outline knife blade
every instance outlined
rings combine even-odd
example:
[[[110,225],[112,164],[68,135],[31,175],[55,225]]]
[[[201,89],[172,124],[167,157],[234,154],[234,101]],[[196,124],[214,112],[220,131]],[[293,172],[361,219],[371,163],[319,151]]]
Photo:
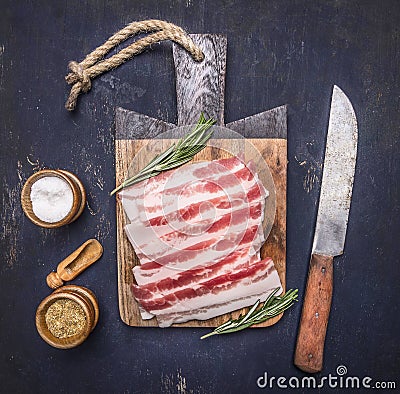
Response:
[[[358,130],[356,117],[352,104],[345,94],[338,86],[334,85],[332,96],[328,128],[322,180],[316,224],[302,313],[298,334],[294,362],[297,367],[306,372],[314,373],[322,370],[324,346],[333,290],[333,257],[343,254],[352,193],[357,153]]]

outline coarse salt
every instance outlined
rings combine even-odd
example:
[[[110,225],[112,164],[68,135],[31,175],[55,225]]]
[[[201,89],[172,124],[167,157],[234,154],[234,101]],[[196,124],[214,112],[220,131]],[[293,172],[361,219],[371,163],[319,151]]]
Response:
[[[59,221],[66,217],[70,211],[73,205],[73,192],[69,184],[61,178],[54,176],[46,176],[35,181],[31,188],[30,196],[32,203],[32,208],[35,215],[41,220],[50,223],[54,223]]]

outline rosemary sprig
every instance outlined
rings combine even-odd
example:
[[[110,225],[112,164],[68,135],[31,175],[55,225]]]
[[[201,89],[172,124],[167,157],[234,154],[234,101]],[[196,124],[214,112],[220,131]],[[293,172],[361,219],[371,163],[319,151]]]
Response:
[[[207,142],[211,137],[213,132],[206,133],[215,123],[216,121],[211,118],[206,120],[204,114],[201,112],[198,122],[192,131],[187,135],[179,140],[176,144],[172,144],[168,149],[155,157],[138,173],[125,181],[111,192],[110,195],[112,195],[124,188],[144,180],[155,176],[164,171],[172,169],[182,165],[188,162],[199,152],[205,147]]]
[[[244,316],[240,315],[237,319],[233,320],[232,319],[224,323],[216,328],[211,332],[201,337],[202,340],[213,335],[225,334],[239,331],[249,327],[255,324],[261,323],[280,314],[292,306],[297,299],[298,293],[298,289],[290,289],[282,296],[275,296],[279,289],[277,287],[267,298],[261,308],[257,309],[260,304],[260,300],[257,301]]]

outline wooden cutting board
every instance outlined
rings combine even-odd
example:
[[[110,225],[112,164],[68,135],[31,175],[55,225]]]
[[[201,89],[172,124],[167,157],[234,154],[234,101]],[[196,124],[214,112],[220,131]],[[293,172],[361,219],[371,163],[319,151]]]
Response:
[[[284,287],[285,287],[286,257],[286,189],[287,145],[285,139],[247,139],[260,153],[270,169],[275,184],[276,196],[276,211],[274,223],[269,236],[261,250],[261,258],[272,257]],[[133,326],[157,326],[156,319],[146,320],[141,319],[138,305],[131,292],[131,285],[134,281],[132,270],[133,266],[138,265],[139,261],[124,231],[124,227],[128,222],[122,207],[121,201],[117,198],[117,241],[119,302],[121,318],[126,324]],[[127,175],[129,167],[136,154],[149,143],[149,140],[116,140],[116,176],[117,184],[123,182]],[[204,160],[214,160],[229,156],[224,149],[207,148],[197,155],[195,161]],[[227,320],[230,316],[224,315],[205,321],[192,321],[176,326],[187,326],[214,327]],[[230,151],[236,140],[220,140],[220,144]],[[150,161],[154,154],[149,150],[140,156]],[[280,319],[275,319],[263,324],[264,326],[273,324]],[[237,316],[239,312],[235,312],[232,316]],[[165,141],[166,146],[171,142]],[[245,156],[245,161],[249,159]]]
[[[287,168],[287,138],[286,107],[282,106],[224,125],[228,128],[246,137],[248,142],[258,151],[269,167],[275,185],[276,195],[276,214],[269,237],[261,250],[261,257],[272,257],[285,289],[286,257],[286,190]],[[196,44],[200,46],[205,54],[207,62],[195,63],[182,49],[174,46],[174,59],[175,65],[178,108],[178,125],[194,124],[200,112],[200,108],[206,111],[207,115],[216,119],[219,125],[223,125],[224,99],[223,101],[226,52],[226,37],[218,35],[190,35]],[[132,161],[139,151],[149,143],[155,136],[177,126],[135,112],[117,108],[116,115],[116,136],[115,145],[116,185],[120,184],[126,177]],[[121,202],[117,199],[116,213],[117,217],[117,250],[119,307],[121,319],[128,325],[146,327],[157,326],[156,319],[142,320],[139,312],[138,305],[131,292],[131,285],[134,281],[132,268],[139,263],[133,249],[124,232],[124,226],[128,223]],[[191,321],[173,326],[186,327],[216,327],[232,317],[236,318],[241,311],[235,312],[204,321]],[[224,149],[206,147],[194,160],[213,160],[229,156]],[[218,145],[230,152],[237,141],[230,139],[218,139]],[[154,157],[154,152],[147,148],[146,153],[141,152],[140,157],[144,165]],[[281,315],[258,326],[260,327],[269,326],[276,323]],[[166,146],[172,142],[165,141]]]

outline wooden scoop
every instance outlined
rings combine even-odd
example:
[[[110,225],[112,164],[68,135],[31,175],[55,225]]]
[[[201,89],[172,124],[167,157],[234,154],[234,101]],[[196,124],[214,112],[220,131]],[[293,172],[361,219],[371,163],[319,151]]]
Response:
[[[76,277],[88,267],[98,260],[102,256],[103,248],[101,244],[95,239],[89,239],[61,262],[57,265],[57,272],[52,272],[47,276],[46,281],[50,288],[55,289],[63,285],[64,281],[70,281]]]

